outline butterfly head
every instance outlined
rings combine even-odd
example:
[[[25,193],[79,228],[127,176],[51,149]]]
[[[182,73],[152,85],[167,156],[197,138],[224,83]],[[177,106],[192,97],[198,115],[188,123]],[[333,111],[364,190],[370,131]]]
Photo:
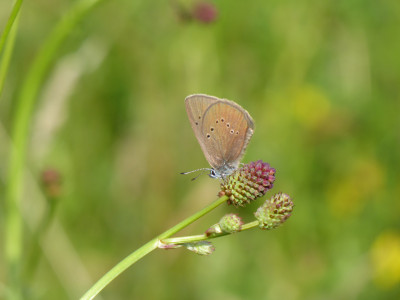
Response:
[[[221,175],[217,173],[215,169],[210,169],[209,177],[214,178],[220,178],[221,176]]]

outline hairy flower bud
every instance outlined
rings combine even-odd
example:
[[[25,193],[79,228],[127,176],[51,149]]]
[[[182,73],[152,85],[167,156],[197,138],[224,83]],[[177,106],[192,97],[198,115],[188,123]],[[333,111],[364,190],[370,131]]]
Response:
[[[208,255],[212,254],[215,250],[215,248],[211,242],[205,241],[198,241],[200,242],[188,243],[183,244],[187,249],[200,255]]]
[[[47,197],[51,199],[55,199],[61,196],[62,186],[62,181],[60,172],[56,169],[52,168],[47,168],[42,172],[41,177],[42,185],[45,193]]]
[[[217,224],[215,224],[210,227],[205,231],[205,235],[208,237],[214,235],[216,235],[222,233],[222,230],[218,222]]]
[[[267,191],[273,187],[273,183],[275,180],[275,169],[271,168],[269,164],[260,160],[258,161],[249,163],[240,168],[230,175],[226,177],[221,185],[221,189],[219,196],[227,195],[229,197],[228,204],[232,204],[235,206],[244,206],[259,197],[262,197]]]
[[[222,231],[228,233],[234,233],[240,231],[243,224],[243,222],[241,218],[236,214],[228,214],[221,218],[220,222],[219,220],[219,225]]]
[[[273,196],[269,199],[265,201],[263,205],[256,210],[255,216],[259,222],[259,227],[262,229],[274,229],[282,224],[290,217],[293,210],[294,205],[290,198],[288,194],[282,193],[278,193]]]

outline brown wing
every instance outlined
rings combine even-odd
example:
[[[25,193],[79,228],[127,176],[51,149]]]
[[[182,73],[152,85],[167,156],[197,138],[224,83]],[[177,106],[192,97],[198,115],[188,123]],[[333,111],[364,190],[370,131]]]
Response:
[[[205,111],[213,104],[221,100],[219,98],[202,94],[194,94],[186,97],[185,101],[186,109],[191,126],[195,133],[196,138],[200,141],[199,138],[199,134]]]
[[[186,97],[185,102],[186,109],[189,120],[192,128],[196,137],[207,160],[211,164],[209,160],[210,155],[205,147],[206,140],[202,133],[203,119],[205,111],[213,104],[221,100],[219,98],[202,94],[194,94]]]
[[[254,127],[254,123],[249,113],[237,104],[231,101],[222,98],[218,102],[211,104],[204,114],[202,126],[202,134],[204,145],[203,151],[210,165],[217,170],[224,166],[228,166],[235,169],[239,166],[240,161],[243,156],[248,143],[253,133]]]

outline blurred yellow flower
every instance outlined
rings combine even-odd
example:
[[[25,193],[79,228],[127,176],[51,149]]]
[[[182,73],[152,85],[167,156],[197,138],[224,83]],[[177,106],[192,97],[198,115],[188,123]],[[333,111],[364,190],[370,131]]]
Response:
[[[348,216],[351,214],[357,214],[367,200],[372,198],[381,188],[385,179],[385,173],[381,165],[375,158],[367,157],[361,157],[348,167],[348,172],[342,175],[341,182],[339,185],[336,179],[327,190],[327,197],[332,211],[335,215],[342,216],[340,215]]]
[[[293,111],[295,115],[299,122],[309,129],[313,129],[319,126],[329,115],[331,108],[328,98],[324,95],[322,91],[311,85],[306,85],[308,86],[303,86],[294,92],[293,101]]]
[[[400,233],[398,232],[388,230],[380,234],[376,239],[371,249],[370,254],[370,259],[371,259],[373,275],[375,283],[380,287],[385,289],[389,289],[396,286],[400,283]]]

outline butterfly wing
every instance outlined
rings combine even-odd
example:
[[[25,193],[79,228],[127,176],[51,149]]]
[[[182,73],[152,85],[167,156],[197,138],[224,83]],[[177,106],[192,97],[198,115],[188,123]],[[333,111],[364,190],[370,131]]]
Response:
[[[186,96],[185,103],[187,113],[191,126],[205,156],[208,162],[212,165],[209,159],[210,155],[208,150],[205,144],[205,138],[202,132],[204,112],[213,104],[216,103],[221,99],[212,96],[201,94],[195,94],[187,97]]]
[[[185,99],[186,108],[190,122],[196,137],[209,164],[218,171],[231,170],[236,169],[240,162],[240,160],[244,154],[245,149],[253,133],[254,127],[254,123],[248,112],[234,102],[225,99],[221,99],[206,95],[198,94],[189,96]]]
[[[223,99],[211,105],[206,111],[203,118],[202,135],[205,139],[204,143],[208,154],[212,153],[207,160],[217,171],[223,173],[237,168],[244,153],[248,143],[254,131],[254,122],[248,112],[232,101]]]
[[[196,137],[201,145],[202,140],[198,139],[201,134],[201,125],[203,122],[204,113],[212,104],[217,103],[220,99],[215,97],[201,94],[189,95],[191,96],[186,97],[185,102],[187,114],[192,128],[194,132]]]

